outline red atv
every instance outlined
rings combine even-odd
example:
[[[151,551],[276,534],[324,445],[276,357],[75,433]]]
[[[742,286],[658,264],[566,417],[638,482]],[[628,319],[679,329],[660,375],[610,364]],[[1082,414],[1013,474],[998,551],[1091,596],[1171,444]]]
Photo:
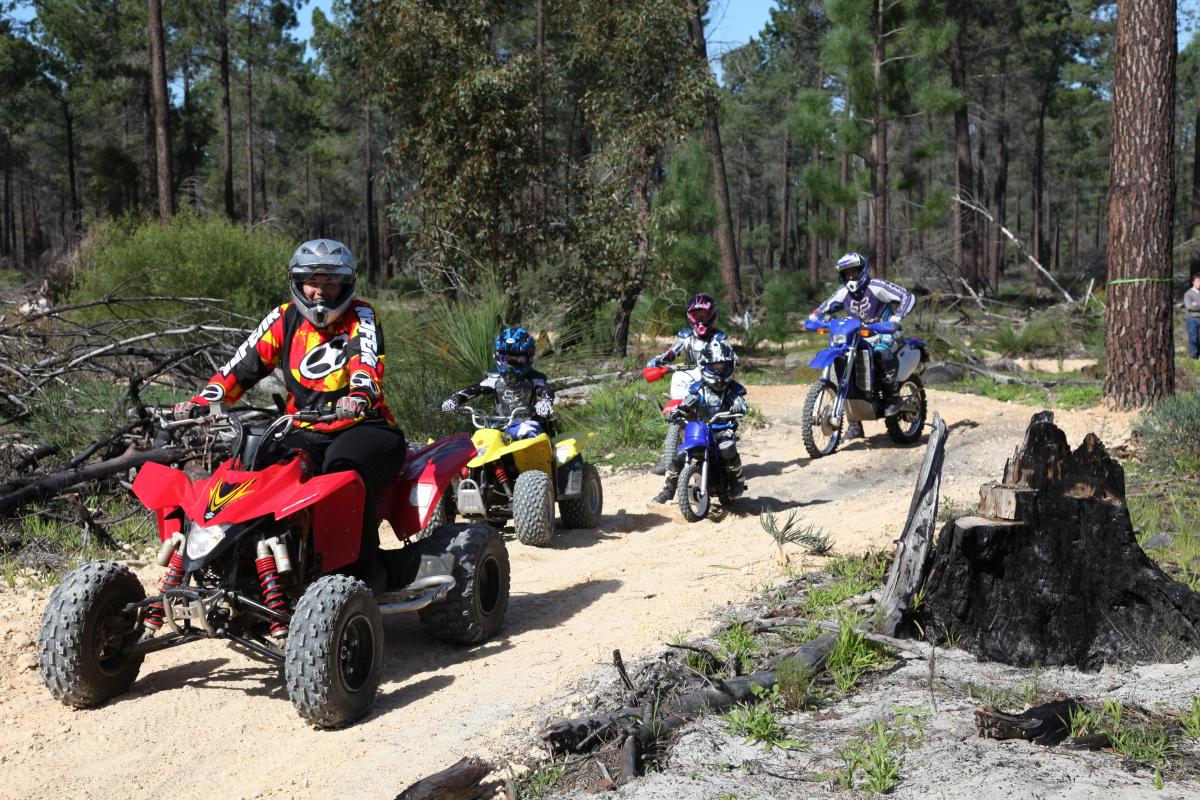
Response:
[[[355,471],[317,475],[308,455],[276,444],[295,419],[319,421],[330,417],[310,412],[281,416],[269,424],[246,424],[233,414],[214,412],[210,416],[166,426],[206,426],[231,440],[234,454],[209,477],[192,481],[183,471],[152,463],[143,466],[132,486],[136,497],[156,514],[162,546],[158,562],[167,568],[159,592],[149,598],[137,577],[124,566],[104,561],[85,562],[66,576],[48,601],[39,638],[40,669],[53,696],[73,707],[92,707],[126,691],[136,679],[145,654],[205,638],[222,638],[282,664],[290,698],[301,717],[319,727],[338,727],[367,712],[381,679],[383,660],[382,614],[417,610],[428,634],[452,643],[477,643],[500,629],[509,600],[510,570],[508,554],[499,532],[485,524],[444,525],[430,531],[424,529],[448,485],[476,452],[468,436],[460,434],[409,452],[407,465],[397,479],[373,498],[404,547],[380,552],[388,573],[387,590],[377,596],[361,581],[342,572],[358,558],[365,489]]]

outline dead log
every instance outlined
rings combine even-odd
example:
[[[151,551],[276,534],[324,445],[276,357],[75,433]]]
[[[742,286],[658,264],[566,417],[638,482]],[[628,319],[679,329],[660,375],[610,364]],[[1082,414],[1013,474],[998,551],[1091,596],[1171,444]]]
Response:
[[[1072,453],[1063,432],[1054,425],[1051,411],[1034,414],[1022,444],[1006,465],[1002,483],[982,486],[980,515],[953,520],[943,527],[927,571],[923,601],[915,616],[929,638],[937,642],[954,642],[981,657],[1013,665],[1070,665],[1094,671],[1106,663],[1180,662],[1200,648],[1200,595],[1168,577],[1142,550],[1135,537],[1126,505],[1123,469],[1093,433]]]
[[[933,431],[930,435],[912,498],[905,526],[898,543],[880,600],[880,612],[877,616],[881,623],[877,632],[885,636],[894,637],[909,627],[909,620],[916,596],[923,581],[937,518],[941,475],[948,429],[938,413],[934,412],[932,422]]]
[[[396,800],[490,800],[503,785],[501,781],[483,782],[485,778],[493,772],[492,765],[476,757],[465,757],[446,769],[415,782],[396,796]]]
[[[1030,708],[1018,715],[1004,713],[993,706],[981,706],[974,711],[975,723],[979,736],[998,740],[1013,739],[1028,740],[1040,745],[1050,747],[1060,743],[1070,735],[1070,716],[1082,710],[1082,706],[1072,698],[1043,704]]]
[[[6,517],[24,505],[46,499],[77,485],[118,475],[149,462],[168,463],[185,458],[191,451],[185,447],[168,447],[143,451],[130,451],[112,459],[53,473],[37,481],[0,496],[0,518]]]

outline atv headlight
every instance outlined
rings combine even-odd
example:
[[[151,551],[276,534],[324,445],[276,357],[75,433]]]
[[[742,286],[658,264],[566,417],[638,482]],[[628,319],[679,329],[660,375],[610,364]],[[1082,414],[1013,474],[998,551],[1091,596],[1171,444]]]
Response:
[[[186,538],[185,551],[190,561],[202,558],[214,549],[224,538],[226,532],[230,526],[226,524],[222,524],[205,527],[193,523],[192,527],[188,532]]]
[[[477,457],[481,457],[485,456],[489,448],[485,445],[480,446],[478,444],[476,447],[477,453]]]

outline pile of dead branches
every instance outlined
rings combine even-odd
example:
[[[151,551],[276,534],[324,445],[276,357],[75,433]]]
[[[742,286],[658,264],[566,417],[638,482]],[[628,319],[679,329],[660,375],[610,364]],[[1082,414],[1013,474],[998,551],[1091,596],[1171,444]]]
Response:
[[[213,449],[196,438],[167,435],[153,395],[169,405],[169,399],[190,396],[244,340],[255,321],[226,309],[216,297],[109,296],[99,300],[51,307],[47,302],[10,307],[0,320],[0,526],[19,514],[35,512],[42,519],[81,526],[85,542],[90,538],[108,546],[115,544],[105,530],[124,517],[102,515],[96,498],[123,492],[137,467],[149,461],[173,463],[195,458]],[[0,551],[10,551],[31,543],[10,532],[0,536]]]

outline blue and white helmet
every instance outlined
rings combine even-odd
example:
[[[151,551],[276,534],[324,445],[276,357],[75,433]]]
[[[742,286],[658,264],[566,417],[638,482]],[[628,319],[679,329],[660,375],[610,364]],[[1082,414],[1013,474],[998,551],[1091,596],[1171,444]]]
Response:
[[[523,377],[532,369],[536,353],[536,342],[531,334],[524,328],[517,326],[511,326],[503,329],[495,338],[494,347],[495,360],[497,371],[503,375],[512,375],[516,377]]]
[[[870,282],[869,263],[866,257],[856,252],[844,254],[838,261],[836,267],[841,283],[846,286],[849,293],[853,295],[860,295]]]
[[[349,247],[337,241],[325,239],[314,239],[301,244],[294,253],[288,265],[290,295],[300,313],[317,328],[323,328],[331,324],[343,315],[354,299],[357,273],[357,262]],[[343,287],[335,300],[308,301],[303,290],[304,282],[315,275],[327,275]]]
[[[704,383],[717,391],[723,391],[733,375],[737,360],[736,353],[727,339],[715,339],[708,343],[699,356],[698,361],[701,372],[701,377]]]

